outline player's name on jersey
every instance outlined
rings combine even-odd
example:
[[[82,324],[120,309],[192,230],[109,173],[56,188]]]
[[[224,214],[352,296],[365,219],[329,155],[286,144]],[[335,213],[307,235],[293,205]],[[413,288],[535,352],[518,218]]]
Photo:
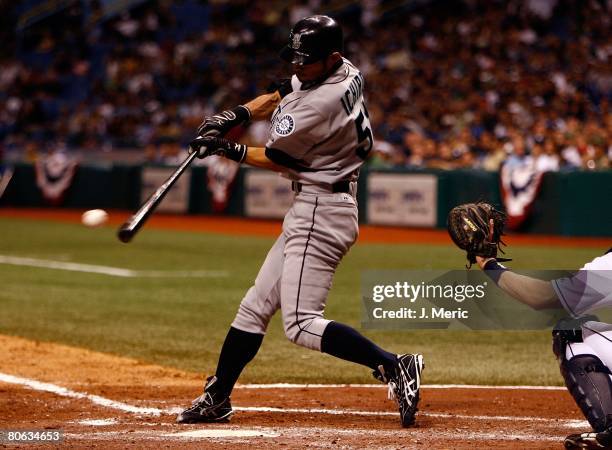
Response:
[[[414,308],[402,307],[397,309],[387,310],[381,307],[372,309],[372,317],[375,319],[430,319],[469,319],[469,311],[461,308],[451,309],[440,307],[428,307]]]
[[[364,79],[362,73],[358,72],[349,85],[349,88],[345,92],[341,100],[342,105],[347,115],[350,115],[355,105],[362,96],[363,94]]]

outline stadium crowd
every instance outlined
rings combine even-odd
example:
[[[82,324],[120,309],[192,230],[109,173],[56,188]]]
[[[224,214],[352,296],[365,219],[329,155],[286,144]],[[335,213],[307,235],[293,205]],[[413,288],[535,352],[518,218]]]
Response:
[[[143,157],[150,161],[176,162],[203,116],[236,105],[262,92],[273,80],[290,74],[290,68],[278,59],[278,50],[285,44],[290,24],[308,14],[322,12],[338,17],[346,33],[346,55],[365,73],[368,105],[376,142],[369,164],[375,167],[430,167],[447,169],[471,166],[495,171],[506,158],[531,158],[541,170],[610,168],[612,156],[612,78],[611,3],[602,0],[472,0],[403,2],[380,0],[362,0],[358,2],[311,0],[291,3],[267,0],[147,1],[121,13],[108,16],[101,3],[94,0],[77,3],[21,30],[17,6],[2,21],[0,60],[0,146],[6,151],[32,152],[59,146],[82,151],[101,149],[144,148]],[[267,125],[253,123],[242,138],[260,144],[266,141]]]

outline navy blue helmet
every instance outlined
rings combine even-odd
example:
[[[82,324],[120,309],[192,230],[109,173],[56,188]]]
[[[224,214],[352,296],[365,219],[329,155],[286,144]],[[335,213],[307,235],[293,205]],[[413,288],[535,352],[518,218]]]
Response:
[[[343,53],[343,34],[340,26],[333,18],[323,15],[314,15],[302,19],[295,24],[290,33],[288,45],[282,49],[280,55],[283,60],[295,64],[311,64],[320,61],[335,52]]]

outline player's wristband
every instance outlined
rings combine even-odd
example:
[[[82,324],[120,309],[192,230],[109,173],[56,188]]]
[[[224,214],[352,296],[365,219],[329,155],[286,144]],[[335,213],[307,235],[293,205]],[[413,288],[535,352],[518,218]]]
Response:
[[[234,108],[231,111],[235,114],[236,118],[236,124],[243,124],[249,122],[251,118],[251,113],[247,106],[241,105],[239,105]]]
[[[234,143],[228,142],[228,146],[225,150],[224,156],[229,159],[241,163],[246,159],[247,151],[247,146],[243,144]]]
[[[500,278],[504,271],[510,270],[500,263],[495,259],[493,258],[488,260],[483,268],[483,270],[487,276],[489,276],[497,285]]]

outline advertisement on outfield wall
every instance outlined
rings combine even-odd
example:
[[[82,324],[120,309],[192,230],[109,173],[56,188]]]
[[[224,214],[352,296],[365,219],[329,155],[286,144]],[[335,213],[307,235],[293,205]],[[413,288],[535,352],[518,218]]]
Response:
[[[160,212],[183,214],[188,212],[191,172],[188,170],[179,177],[173,186],[168,192],[156,210]],[[144,203],[154,191],[158,189],[176,169],[175,167],[144,167],[142,171],[141,182],[141,203]]]
[[[244,204],[244,212],[247,217],[264,218],[283,218],[293,202],[294,194],[291,188],[291,182],[278,174],[265,171],[251,170],[245,173],[244,184],[245,193]]]
[[[370,173],[367,182],[367,213],[368,223],[380,225],[435,227],[437,223],[437,176],[429,174],[406,174]]]

